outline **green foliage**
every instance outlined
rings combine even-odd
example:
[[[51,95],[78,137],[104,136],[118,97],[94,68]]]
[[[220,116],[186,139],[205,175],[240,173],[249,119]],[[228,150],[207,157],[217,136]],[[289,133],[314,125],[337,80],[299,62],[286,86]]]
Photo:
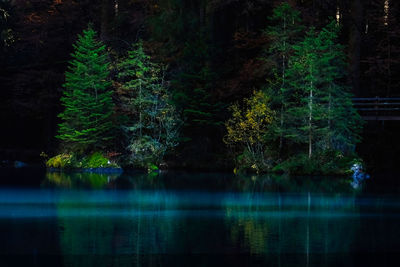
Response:
[[[62,169],[67,168],[71,168],[73,164],[73,155],[71,154],[64,154],[64,153],[55,156],[47,160],[46,165],[47,167],[54,168],[58,168]]]
[[[127,122],[123,127],[126,138],[127,148],[129,155],[128,164],[131,164],[142,167],[147,167],[148,163],[159,164],[163,159],[165,154],[175,147],[178,143],[179,130],[181,122],[176,113],[174,106],[170,104],[170,96],[164,81],[163,69],[158,65],[150,61],[150,57],[145,54],[142,43],[140,42],[134,45],[133,50],[128,52],[128,56],[121,61],[117,66],[118,67],[119,101],[127,118]]]
[[[150,176],[154,176],[153,177],[157,175],[159,170],[158,166],[157,166],[153,164],[150,164],[147,166],[147,170]]]
[[[185,127],[188,129],[197,129],[200,127],[217,126],[221,124],[216,117],[217,105],[213,101],[210,94],[212,74],[209,68],[205,67],[200,69],[198,73],[190,73],[193,71],[191,70],[185,73],[182,73],[178,79],[173,81],[175,88],[173,96],[174,103],[183,111],[183,116],[185,120]]]
[[[166,152],[167,147],[162,144],[155,139],[154,139],[149,136],[145,136],[137,138],[132,137],[128,147],[130,153],[130,157],[131,163],[137,166],[147,168],[148,165],[154,163],[159,164],[163,158],[163,157]]]
[[[318,127],[318,122],[324,118],[318,115],[323,115],[322,107],[316,103],[316,95],[321,92],[323,88],[318,88],[317,82],[321,74],[318,70],[318,61],[320,47],[320,43],[314,28],[310,28],[306,34],[305,39],[294,46],[295,53],[291,60],[291,63],[287,72],[290,85],[290,97],[285,99],[286,109],[286,114],[283,115],[286,117],[286,127],[283,129],[285,138],[291,142],[297,144],[308,144],[309,151],[309,156],[312,157],[312,143],[316,138],[316,134]]]
[[[345,155],[339,151],[331,150],[324,151],[319,151],[313,154],[311,158],[306,154],[298,154],[293,156],[274,167],[272,171],[277,172],[283,172],[291,174],[300,175],[305,175],[309,174],[318,175],[348,175],[350,172],[350,167],[354,162],[358,160],[358,157],[354,154]]]
[[[271,148],[277,150],[279,158],[281,157],[284,143],[284,131],[286,127],[287,119],[285,115],[288,105],[288,100],[291,96],[290,87],[287,75],[287,71],[290,59],[294,53],[294,45],[301,40],[301,34],[304,28],[300,17],[300,12],[285,2],[273,9],[273,13],[269,20],[270,24],[264,32],[264,34],[270,41],[266,51],[265,60],[268,65],[272,66],[266,90],[271,99],[271,107],[276,113],[277,119],[273,121],[268,134],[269,141],[274,144]]]
[[[284,132],[285,137],[291,142],[297,144],[307,144],[309,157],[311,157],[314,150],[321,150],[332,149],[351,153],[354,149],[355,145],[359,140],[359,134],[362,123],[360,117],[353,107],[348,89],[343,83],[346,68],[344,62],[345,56],[343,47],[337,41],[339,29],[334,20],[319,32],[311,27],[303,40],[294,46],[295,51],[288,70],[288,79],[290,83],[291,97],[286,100],[287,108],[287,126]]]
[[[210,161],[217,162],[218,155],[223,148],[221,140],[223,135],[224,115],[226,104],[221,99],[220,68],[221,64],[215,60],[218,52],[216,40],[215,36],[211,30],[216,25],[211,1],[162,0],[157,2],[157,10],[150,18],[151,41],[156,48],[154,52],[170,65],[169,73],[172,102],[183,121],[178,158],[179,164],[186,166],[192,166],[209,165]]]
[[[111,82],[109,81],[108,58],[105,47],[101,42],[96,40],[96,33],[89,25],[88,29],[83,31],[83,35],[78,35],[78,40],[74,46],[75,52],[71,55],[73,58],[70,62],[69,70],[66,73],[66,80],[61,101],[65,109],[59,116],[63,121],[59,126],[59,134],[57,137],[65,142],[67,150],[78,151],[94,150],[104,148],[112,138],[112,116],[113,112],[112,91],[110,88]]]
[[[108,167],[112,166],[112,165],[108,159],[104,157],[101,153],[97,152],[96,152],[91,155],[87,157],[83,158],[81,166],[84,168],[93,168]]]
[[[183,50],[182,71],[176,75],[172,81],[173,93],[173,100],[178,109],[182,111],[184,120],[184,132],[186,136],[190,138],[198,134],[199,128],[213,128],[224,125],[218,116],[223,108],[223,104],[217,101],[213,96],[213,92],[215,84],[216,75],[212,70],[210,66],[210,57],[211,49],[207,43],[207,38],[204,33],[200,31],[193,40],[187,41]]]
[[[345,83],[346,69],[344,47],[338,43],[338,36],[340,29],[334,20],[318,32],[313,26],[309,28],[302,39],[298,38],[303,28],[300,24],[299,12],[295,10],[286,2],[274,9],[270,22],[274,23],[264,32],[271,41],[266,58],[268,62],[272,63],[272,76],[266,90],[267,94],[271,96],[268,100],[268,114],[259,113],[259,120],[251,118],[249,110],[258,108],[257,104],[246,101],[250,107],[244,115],[237,105],[232,106],[233,116],[227,123],[228,134],[224,141],[229,145],[241,143],[243,148],[238,159],[238,169],[247,169],[259,171],[264,171],[270,169],[271,161],[279,163],[272,171],[282,171],[300,174],[341,174],[348,170],[354,155],[355,144],[359,141],[359,134],[362,122],[360,117],[352,105],[351,96]],[[268,160],[269,168],[262,168],[266,151],[269,156]]]
[[[70,189],[71,188],[75,189],[80,188],[101,189],[105,189],[110,182],[118,177],[118,174],[104,174],[84,172],[46,172],[46,179],[44,182],[45,184],[53,186],[57,188],[66,188]]]
[[[274,66],[273,72],[277,74],[281,82],[280,86],[285,86],[285,74],[289,59],[293,52],[293,46],[300,38],[300,34],[304,27],[301,25],[300,12],[296,10],[287,3],[285,2],[278,6],[273,10],[273,14],[269,19],[271,25],[263,32],[270,41],[267,51],[267,56],[266,60]]]
[[[103,156],[103,154],[99,152],[96,152],[88,156],[82,156],[75,154],[65,154],[65,153],[57,155],[51,158],[46,162],[46,166],[50,168],[64,169],[87,168],[120,168],[116,163],[110,161],[110,160]]]

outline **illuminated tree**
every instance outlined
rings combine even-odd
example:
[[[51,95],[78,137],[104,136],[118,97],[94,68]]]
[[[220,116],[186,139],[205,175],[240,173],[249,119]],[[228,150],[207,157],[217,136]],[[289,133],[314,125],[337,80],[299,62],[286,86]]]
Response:
[[[57,137],[65,142],[67,150],[78,151],[82,152],[88,150],[104,149],[112,138],[112,132],[113,126],[111,118],[113,113],[112,91],[110,86],[111,82],[109,81],[108,58],[105,47],[101,42],[96,40],[96,33],[89,25],[88,29],[83,31],[83,34],[78,36],[78,40],[74,46],[75,51],[72,55],[73,59],[71,60],[69,70],[65,73],[66,81],[64,85],[65,90],[61,99],[62,104],[66,109],[58,116],[63,120],[59,127],[59,134]]]
[[[254,169],[258,170],[267,166],[268,164],[264,157],[265,155],[266,146],[264,137],[268,130],[273,120],[274,114],[269,107],[269,98],[261,91],[255,91],[251,97],[244,100],[244,105],[243,109],[237,104],[231,105],[232,117],[226,123],[227,134],[224,139],[225,143],[231,146],[236,147],[240,150],[247,159],[246,159]]]

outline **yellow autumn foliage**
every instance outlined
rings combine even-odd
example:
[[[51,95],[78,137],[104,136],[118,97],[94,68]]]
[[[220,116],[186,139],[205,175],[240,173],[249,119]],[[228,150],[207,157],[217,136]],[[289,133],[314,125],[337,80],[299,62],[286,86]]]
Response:
[[[267,95],[261,91],[254,91],[252,96],[244,100],[244,106],[242,110],[238,104],[233,104],[230,108],[233,116],[225,123],[227,131],[227,134],[224,139],[224,142],[229,145],[236,145],[241,144],[249,146],[262,143],[262,139],[267,131],[269,126],[273,120],[273,112],[268,105],[269,99]]]

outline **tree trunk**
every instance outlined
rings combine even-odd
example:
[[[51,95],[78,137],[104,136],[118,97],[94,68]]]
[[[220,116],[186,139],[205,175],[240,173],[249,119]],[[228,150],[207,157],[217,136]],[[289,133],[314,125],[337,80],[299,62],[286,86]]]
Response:
[[[309,133],[309,148],[308,155],[310,159],[312,155],[312,114],[313,96],[313,90],[312,88],[313,84],[311,81],[311,86],[309,98]]]
[[[142,86],[140,81],[139,88],[139,135],[141,139],[142,136]]]
[[[329,133],[328,146],[329,150],[331,147],[331,135],[330,137],[331,129],[331,112],[332,98],[331,93],[329,93],[328,108],[328,129]]]
[[[283,114],[283,108],[284,104],[283,97],[282,95],[281,104],[281,111],[280,122],[281,130],[279,140],[279,157],[281,156],[283,145],[283,133],[282,131],[284,122],[283,119],[284,119]],[[286,58],[285,54],[283,54],[282,57],[282,73],[281,77],[282,79],[281,88],[284,88],[285,84],[285,64]],[[286,36],[286,18],[284,17],[283,25],[284,31],[284,36]],[[285,51],[284,53],[286,53],[286,41],[283,41],[283,50]],[[280,93],[282,94],[282,90]]]

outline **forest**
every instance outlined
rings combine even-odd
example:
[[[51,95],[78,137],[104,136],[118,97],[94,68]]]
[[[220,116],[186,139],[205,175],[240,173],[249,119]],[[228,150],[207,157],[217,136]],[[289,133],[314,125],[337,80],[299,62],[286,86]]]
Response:
[[[290,1],[256,0],[60,0],[4,1],[0,3],[0,121],[3,130],[0,145],[0,160],[20,160],[28,162],[46,162],[49,167],[73,168],[116,167],[149,169],[222,170],[259,173],[270,172],[301,174],[346,174],[353,163],[365,163],[370,169],[393,168],[399,151],[398,143],[392,141],[400,133],[397,121],[364,121],[351,99],[373,97],[400,98],[400,29],[397,21],[400,16],[400,3],[392,0],[294,0]]]

